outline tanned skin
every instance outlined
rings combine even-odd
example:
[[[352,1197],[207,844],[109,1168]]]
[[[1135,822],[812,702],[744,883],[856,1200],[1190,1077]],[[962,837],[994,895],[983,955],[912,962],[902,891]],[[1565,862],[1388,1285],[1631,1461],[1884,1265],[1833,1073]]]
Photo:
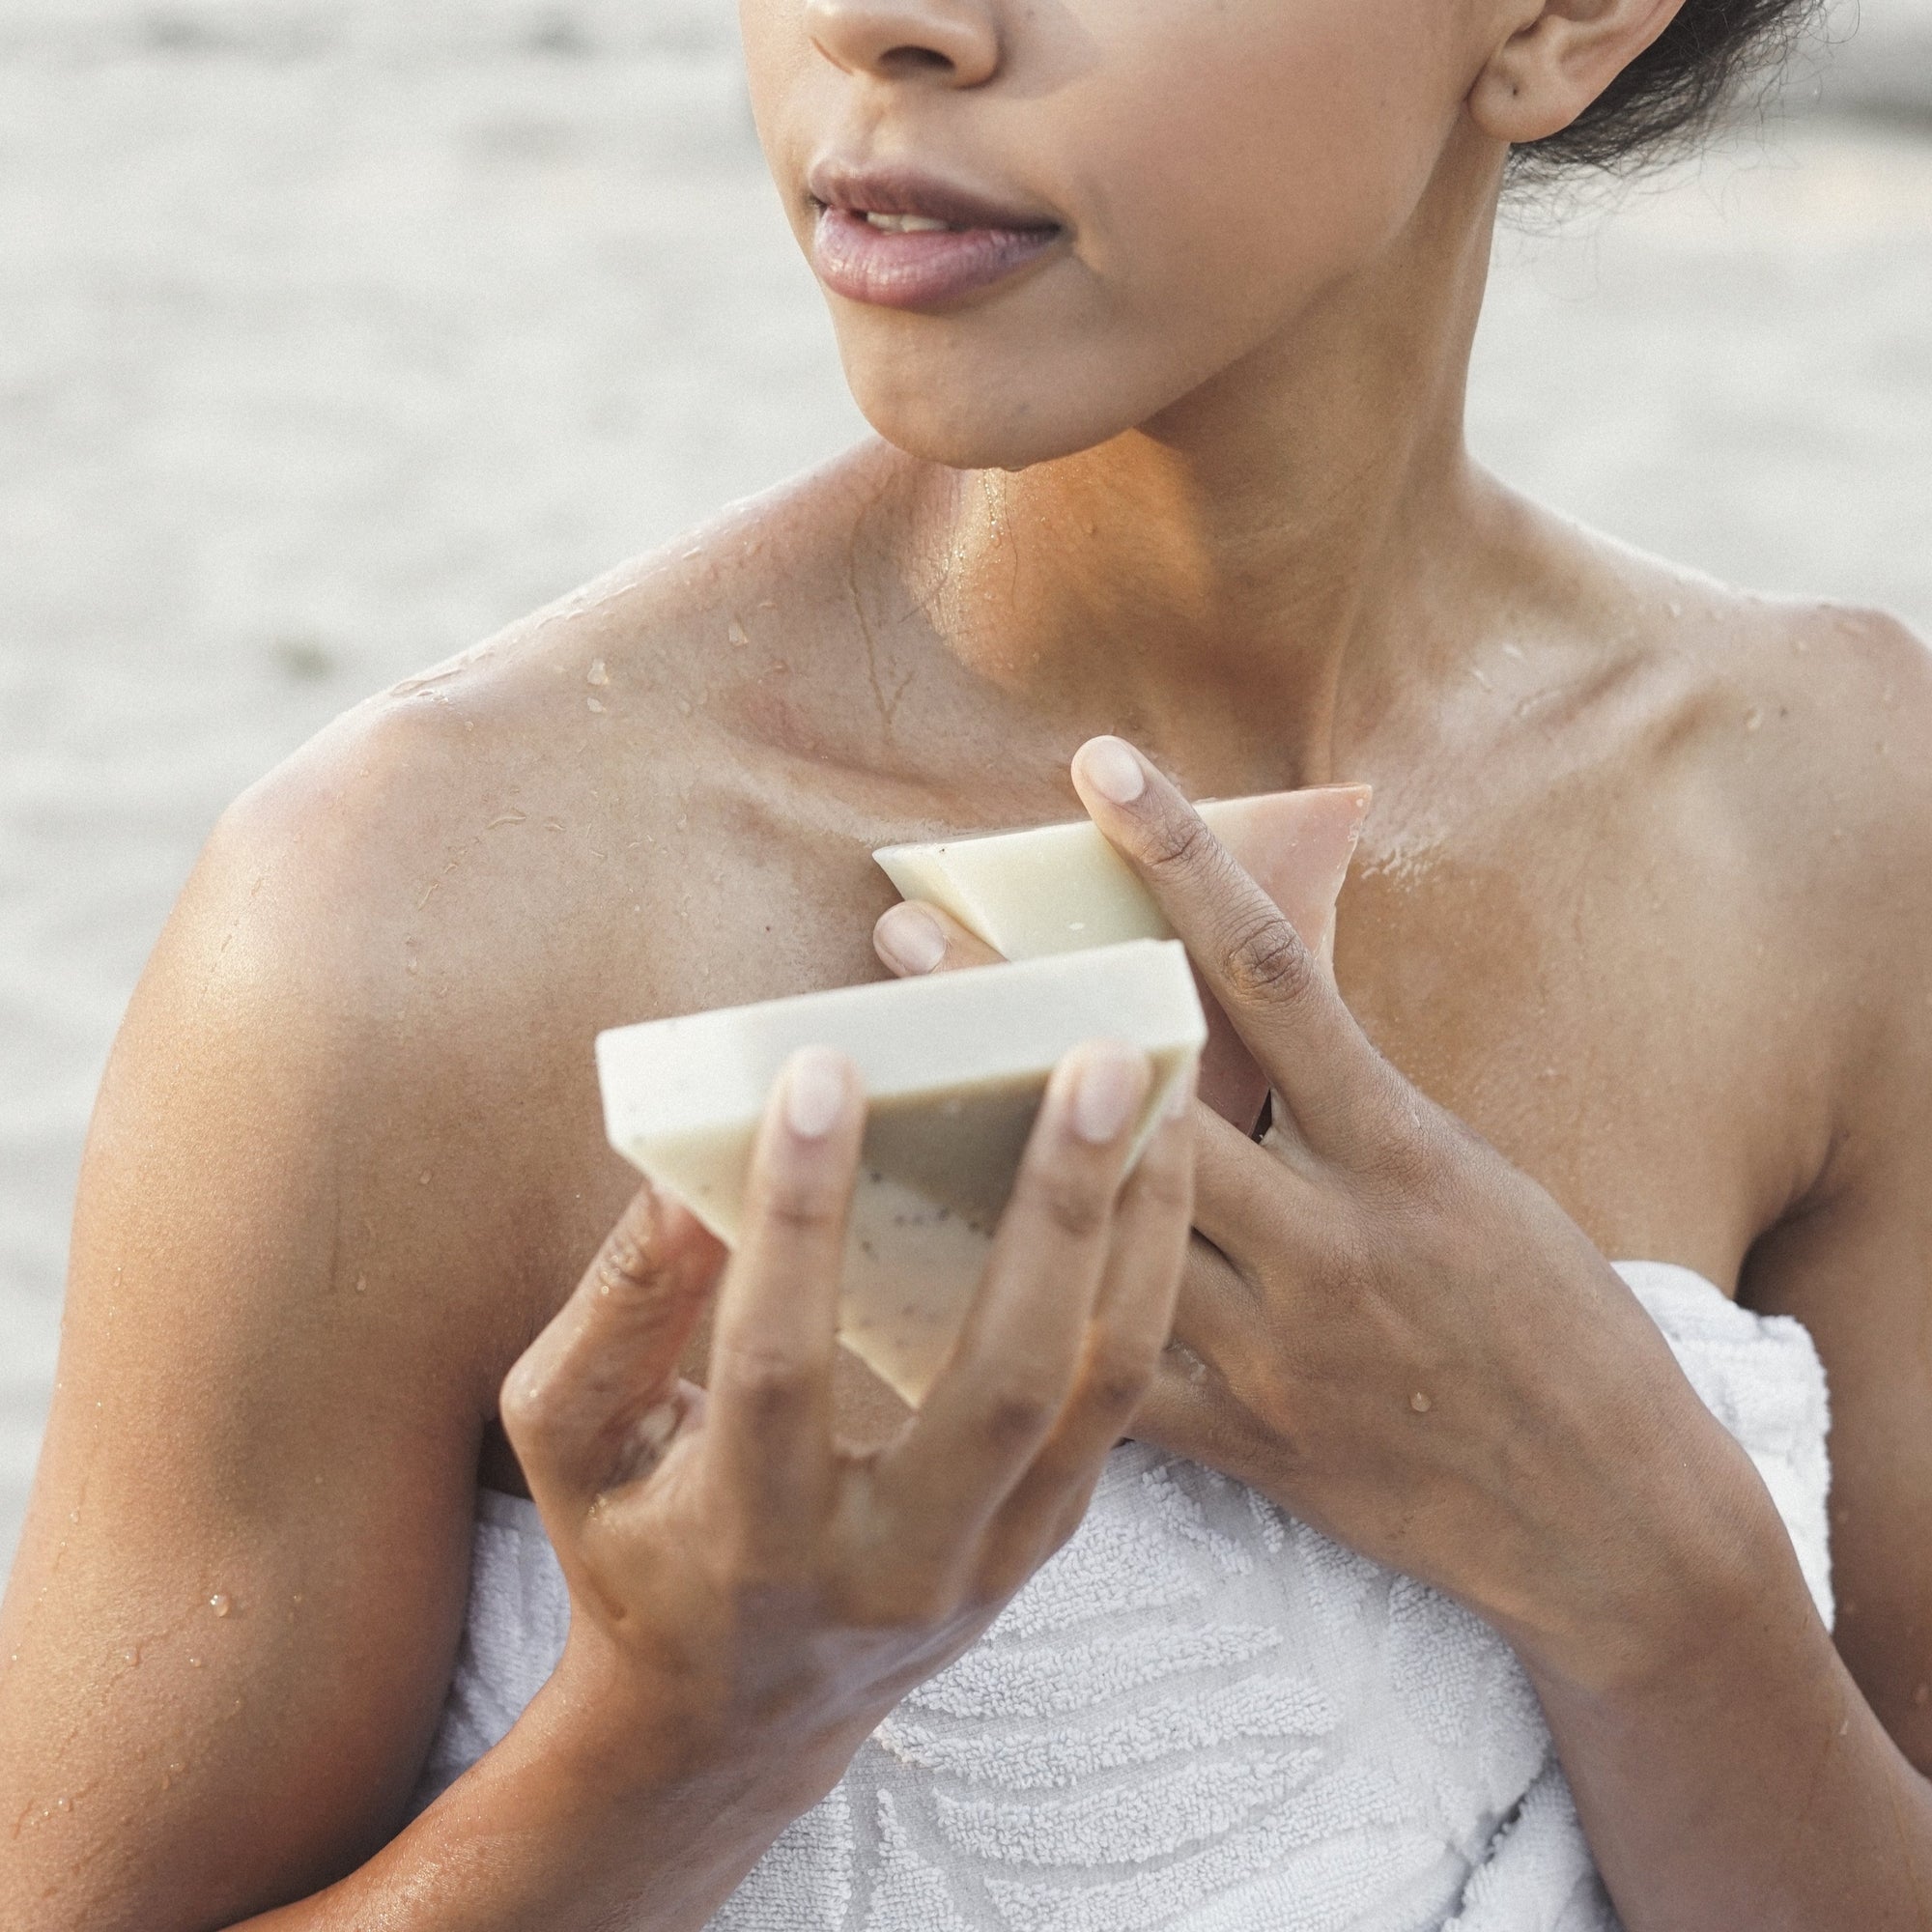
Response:
[[[955,1654],[1071,1526],[1108,1441],[1129,1432],[1235,1472],[1347,1541],[1454,1592],[1511,1638],[1538,1689],[1621,1918],[1634,1932],[1920,1927],[1932,1910],[1932,662],[1888,617],[1753,599],[1620,549],[1526,504],[1463,456],[1460,404],[1505,149],[1564,125],[1670,17],[1669,0],[1409,0],[1185,10],[945,0],[750,0],[753,90],[775,177],[810,246],[814,159],[887,155],[1003,190],[1065,232],[1022,278],[935,315],[833,299],[849,378],[883,437],[344,717],[226,814],[143,977],[104,1081],[81,1185],[57,1400],[0,1634],[0,1918],[23,1928],[698,1926],[908,1684]],[[873,847],[1090,813],[1153,889],[1283,1099],[1284,1154],[1197,1107],[1137,1190],[1084,1143],[1043,1147],[940,1442],[995,1441],[941,1548],[899,1539],[958,1472],[831,1341],[831,1236],[855,1154],[856,1099],[810,1144],[768,1122],[763,1231],[730,1264],[604,1146],[588,1041],[602,1026],[883,977],[900,923]],[[1623,1257],[1675,1262],[1811,1329],[1831,1378],[1835,1632],[1818,1622],[1770,1501],[1605,1266]],[[450,1678],[477,1481],[535,1493],[574,1591],[566,1663],[509,1737],[397,1837]],[[1182,802],[1345,779],[1377,787],[1326,984]],[[1179,1293],[1176,1334],[1214,1371],[1194,1400],[1155,1359]],[[1107,802],[1098,733],[1131,741],[1140,801]],[[765,1630],[746,1607],[775,1583],[811,1610]],[[1559,1444],[1533,1484],[1506,1480],[1520,1436]],[[1082,1323],[1056,1317],[1047,1264],[1083,1281]],[[1341,1378],[1362,1400],[1320,1414],[1309,1391]],[[1434,1377],[1426,1430],[1404,1392]],[[949,968],[985,956],[949,928]]]

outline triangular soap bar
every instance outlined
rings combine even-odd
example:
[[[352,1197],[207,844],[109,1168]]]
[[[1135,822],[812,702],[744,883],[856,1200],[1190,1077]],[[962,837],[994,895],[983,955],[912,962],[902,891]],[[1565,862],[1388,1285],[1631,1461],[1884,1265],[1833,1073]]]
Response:
[[[1172,929],[1138,878],[1089,818],[1025,830],[879,848],[872,854],[903,896],[934,902],[1009,960],[1028,959],[1133,939],[1172,937]],[[1332,955],[1334,907],[1370,803],[1370,787],[1351,783],[1198,803],[1204,820],[1312,947],[1325,958]],[[1247,1131],[1260,1111],[1267,1083],[1219,1006],[1207,997],[1209,1037],[1200,1065],[1200,1098]]]
[[[1153,899],[1090,819],[1030,829],[879,848],[872,854],[903,896],[935,902],[1010,961],[1135,939],[1174,936]],[[1208,827],[1283,911],[1308,944],[1325,951],[1335,903],[1371,800],[1366,785],[1334,785],[1201,803],[1196,808]]]
[[[1193,1081],[1207,1027],[1184,951],[1176,941],[1143,943],[924,979],[878,981],[654,1021],[602,1033],[596,1049],[610,1142],[729,1245],[737,1241],[753,1140],[774,1078],[791,1051],[810,1042],[840,1048],[858,1065],[868,1102],[861,1171],[849,1219],[839,1319],[840,1339],[909,1403],[921,1401],[962,1322],[1049,1073],[1067,1049],[1098,1035],[1126,1039],[1149,1052],[1155,1078],[1133,1133],[1131,1157],[1137,1158],[1170,1092]]]

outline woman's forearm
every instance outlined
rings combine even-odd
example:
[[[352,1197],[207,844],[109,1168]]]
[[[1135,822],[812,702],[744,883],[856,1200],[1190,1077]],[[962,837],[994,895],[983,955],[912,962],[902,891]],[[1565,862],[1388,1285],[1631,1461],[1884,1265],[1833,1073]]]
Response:
[[[1677,1592],[1649,1647],[1605,1643],[1603,1655],[1620,1660],[1604,1670],[1549,1667],[1524,1652],[1596,1858],[1628,1932],[1887,1932],[1932,1927],[1932,1788],[1892,1743],[1838,1657],[1767,1497],[1747,1543],[1749,1560]]]
[[[371,1925],[411,1932],[603,1932],[633,1923],[651,1932],[695,1932],[716,1912],[777,1834],[837,1780],[846,1755],[821,1742],[746,1741],[728,1752],[695,1747],[636,1710],[568,1684],[561,1673],[549,1683],[507,1736],[370,1861],[324,1892],[246,1921],[252,1932],[365,1932]]]

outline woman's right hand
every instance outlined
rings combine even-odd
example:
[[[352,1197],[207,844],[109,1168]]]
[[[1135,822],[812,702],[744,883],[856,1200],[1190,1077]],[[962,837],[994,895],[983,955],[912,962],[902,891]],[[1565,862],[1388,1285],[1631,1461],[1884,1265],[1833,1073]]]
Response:
[[[789,1766],[800,1810],[834,1783],[853,1750],[906,1690],[960,1654],[1079,1521],[1105,1456],[1135,1409],[1167,1339],[1193,1204],[1190,1111],[1166,1118],[1123,1184],[1129,1124],[1151,1077],[1144,1053],[1100,1039],[1070,1051],[1052,1075],[963,1333],[917,1416],[885,1447],[859,1455],[835,1440],[831,1396],[840,1260],[866,1115],[856,1070],[845,1057],[818,1047],[795,1054],[774,1086],[753,1152],[743,1239],[730,1256],[682,1207],[641,1189],[569,1301],[505,1378],[500,1411],[572,1592],[572,1627],[557,1679],[607,1738],[647,1738],[658,1777],[667,1752],[695,1775],[760,1764]],[[723,1269],[706,1391],[679,1379],[676,1362]]]

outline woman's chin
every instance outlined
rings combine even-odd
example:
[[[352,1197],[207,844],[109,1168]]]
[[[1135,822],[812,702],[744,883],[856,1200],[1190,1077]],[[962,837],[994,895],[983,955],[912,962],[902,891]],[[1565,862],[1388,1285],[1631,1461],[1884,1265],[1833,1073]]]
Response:
[[[951,393],[943,384],[912,390],[897,384],[867,384],[853,378],[850,387],[862,412],[879,436],[917,459],[955,469],[1017,470],[1094,447],[1128,427],[1098,411],[1085,412],[1023,393]]]

